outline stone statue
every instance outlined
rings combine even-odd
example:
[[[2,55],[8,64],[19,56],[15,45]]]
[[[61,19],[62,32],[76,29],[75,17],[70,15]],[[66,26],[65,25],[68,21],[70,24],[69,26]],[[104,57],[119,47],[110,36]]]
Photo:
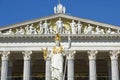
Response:
[[[57,32],[53,30],[52,26],[51,25],[49,29],[51,34],[55,34]]]
[[[34,28],[32,23],[30,26],[28,24],[25,28],[26,30],[26,34],[29,34],[27,35],[32,34],[37,34],[35,26]]]
[[[63,22],[60,17],[59,20],[57,20],[55,24],[56,24],[56,33],[62,33],[63,31]]]
[[[95,34],[101,34],[101,30],[98,25],[95,29],[96,30]]]
[[[66,8],[64,6],[63,8],[63,12],[65,15],[66,12]]]
[[[70,24],[72,34],[76,34],[77,33],[76,24],[74,20],[72,20],[72,22]]]
[[[43,34],[44,30],[43,31],[43,26],[42,21],[40,21],[39,25],[38,29],[39,27],[38,34]]]
[[[49,31],[49,27],[50,23],[47,23],[46,19],[45,22],[43,24],[44,30],[44,34],[49,34],[50,32]]]
[[[63,56],[67,55],[65,53],[65,47],[63,47],[60,42],[61,42],[61,38],[59,34],[56,34],[55,41],[55,45],[52,50],[49,56],[50,56],[51,60],[51,65],[52,79],[50,80],[63,80],[63,63],[64,59],[63,61]],[[68,46],[66,46],[67,49],[70,49],[71,47],[71,40],[69,35],[68,40]]]
[[[63,7],[63,5],[59,3],[58,5],[54,7],[54,11],[55,15],[57,13],[64,13],[65,15],[66,9],[64,5]]]
[[[118,34],[120,34],[120,30],[118,28],[117,33]]]
[[[109,28],[106,32],[106,34],[111,34],[111,29]]]
[[[14,34],[20,35],[18,34],[23,34],[21,35],[25,34],[25,32],[23,28],[21,26],[20,29],[16,29],[16,33]]]
[[[88,27],[85,27],[84,32],[86,34],[94,34],[93,27],[89,24],[88,23]]]
[[[54,10],[55,15],[57,13],[57,9],[55,5]]]
[[[78,34],[79,34],[83,33],[81,32],[82,28],[82,23],[81,25],[80,20],[77,25],[77,30]]]
[[[57,13],[63,13],[63,8],[62,4],[58,4],[57,9]]]
[[[2,33],[2,31],[0,31],[0,36]]]
[[[3,34],[5,35],[14,35],[14,31],[13,33],[12,29],[10,29]]]
[[[104,29],[101,29],[101,34],[105,34]]]
[[[51,68],[52,76],[52,80],[62,80],[63,76],[63,60],[64,62],[63,58],[63,54],[64,50],[60,43],[61,39],[58,33],[55,38],[55,42],[56,44],[53,48],[50,54],[51,58]]]

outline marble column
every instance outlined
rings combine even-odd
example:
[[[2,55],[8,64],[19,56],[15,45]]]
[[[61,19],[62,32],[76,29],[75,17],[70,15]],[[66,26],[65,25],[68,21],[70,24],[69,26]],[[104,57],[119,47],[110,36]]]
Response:
[[[31,76],[30,75],[31,71],[30,73],[30,66],[31,68],[30,62],[32,51],[23,51],[22,53],[24,56],[24,65],[23,76],[23,80],[30,80]]]
[[[67,72],[67,80],[74,80],[74,56],[76,52],[77,51],[73,51],[69,53],[68,52],[67,61],[68,59]]]
[[[114,51],[110,51],[111,64],[111,69],[112,75],[111,73],[112,76],[112,80],[119,80],[119,75],[118,62],[118,58],[120,51],[118,50],[112,50]]]
[[[46,63],[45,76],[45,80],[51,80],[51,61],[49,57],[47,58],[46,59]]]
[[[111,65],[109,60],[108,62],[108,80],[112,80],[111,77]]]
[[[96,69],[96,54],[99,52],[95,50],[90,50],[92,51],[88,51],[89,63],[89,80],[97,80]]]
[[[7,80],[8,78],[8,56],[10,53],[10,51],[4,51],[0,52],[1,56],[2,54],[1,60],[2,58],[1,71],[1,80]]]
[[[51,63],[50,52],[52,52],[47,50],[49,49],[45,48],[45,49],[42,48],[43,55],[45,62],[45,67],[46,65],[45,72],[45,80],[51,80],[52,79],[51,75],[52,77],[51,72]]]
[[[9,61],[8,70],[8,80],[12,80],[12,69],[13,65],[11,61]]]

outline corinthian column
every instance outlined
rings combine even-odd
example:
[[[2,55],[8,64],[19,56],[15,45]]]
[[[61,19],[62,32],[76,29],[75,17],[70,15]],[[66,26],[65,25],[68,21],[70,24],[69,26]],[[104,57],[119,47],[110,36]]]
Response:
[[[96,54],[99,52],[95,50],[90,50],[92,51],[88,51],[89,63],[89,80],[96,80]]]
[[[46,59],[46,63],[45,76],[45,80],[51,80],[51,67],[50,69],[51,64],[51,60],[48,56]]]
[[[119,80],[119,75],[118,62],[118,56],[120,52],[119,50],[113,50],[115,51],[110,51],[111,64],[112,77],[112,80]]]
[[[24,67],[23,76],[23,80],[30,80],[30,62],[32,51],[25,51],[21,53],[24,55]]]
[[[77,51],[70,51],[70,52],[67,57],[68,61],[68,64],[67,73],[68,71],[67,75],[67,79],[70,80],[74,80],[74,56],[76,52]]]
[[[2,51],[4,52],[0,52],[1,56],[2,54],[1,60],[2,58],[1,71],[1,80],[7,80],[8,78],[8,56],[10,53],[10,51]]]

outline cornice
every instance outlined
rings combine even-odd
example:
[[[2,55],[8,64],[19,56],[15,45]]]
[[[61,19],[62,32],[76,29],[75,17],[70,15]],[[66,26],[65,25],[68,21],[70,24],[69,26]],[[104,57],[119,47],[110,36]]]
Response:
[[[120,39],[120,35],[118,34],[117,34],[111,35],[113,34],[108,35],[104,35],[98,34],[100,35],[96,34],[89,34],[91,35],[87,34],[83,34],[79,35],[73,34],[67,35],[69,34],[62,34],[60,35],[62,39],[67,38],[68,38],[69,35],[72,39],[76,38],[81,39],[114,39],[115,38]],[[33,35],[0,35],[1,40],[3,38],[46,38],[46,39],[50,38],[54,38],[55,36],[55,34],[50,34],[38,35],[40,34],[36,35],[37,34]]]

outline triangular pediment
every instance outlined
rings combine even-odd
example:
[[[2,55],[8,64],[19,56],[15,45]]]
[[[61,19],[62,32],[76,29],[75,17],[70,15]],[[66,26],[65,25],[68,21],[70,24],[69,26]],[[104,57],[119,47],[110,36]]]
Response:
[[[54,14],[56,15],[47,16],[49,17],[44,17],[37,19],[33,20],[20,23],[4,27],[0,29],[0,34],[7,35],[12,34],[12,35],[16,34],[14,35],[21,34],[19,35],[30,34],[54,34],[58,33],[63,34],[119,34],[120,32],[120,28],[119,26],[115,26],[107,24],[94,21],[86,19],[76,17],[64,14]]]

